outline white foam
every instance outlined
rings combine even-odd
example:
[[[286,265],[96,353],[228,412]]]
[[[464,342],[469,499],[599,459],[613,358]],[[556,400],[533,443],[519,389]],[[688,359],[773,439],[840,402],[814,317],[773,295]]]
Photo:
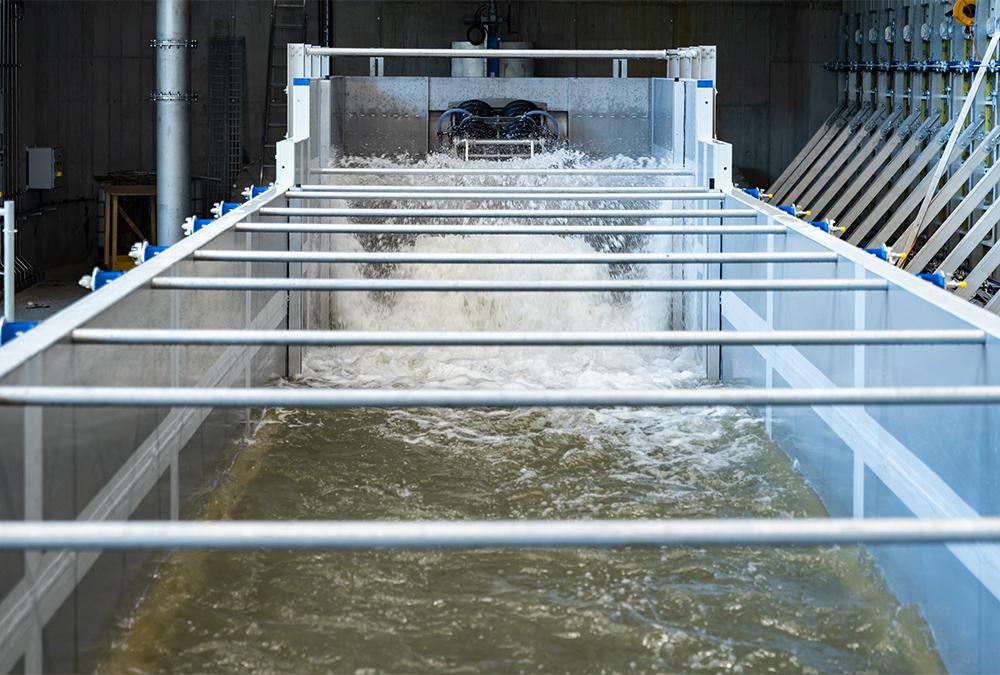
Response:
[[[555,388],[566,389],[654,389],[703,386],[700,350],[650,347],[618,348],[407,347],[385,348],[318,348],[307,352],[302,382],[316,386],[388,388],[509,389]],[[658,293],[467,293],[423,292],[387,294],[339,293],[333,298],[336,328],[358,330],[648,331],[670,329],[672,296]],[[719,433],[718,415],[746,419],[744,412],[694,410],[614,410],[504,411],[507,416],[544,415],[548,425],[595,437],[615,438],[640,456],[664,445],[690,444],[692,434],[707,439]],[[465,253],[584,253],[599,250],[669,250],[669,237],[636,238],[484,235],[358,238],[342,234],[333,239],[336,250],[390,250]],[[659,277],[671,276],[668,266],[546,265],[497,265],[423,264],[391,266],[340,265],[334,274],[344,277],[382,275],[394,278],[566,280]],[[467,411],[406,411],[427,433],[454,440],[475,427],[479,433],[490,434],[490,420],[479,425]],[[593,162],[573,152],[564,151],[521,161],[518,166],[634,167],[656,165],[652,160],[633,160],[619,157]],[[537,177],[512,176],[406,177],[407,183],[538,184]],[[434,155],[413,166],[468,166],[448,156]],[[400,161],[352,159],[341,163],[354,166],[396,166]],[[573,185],[609,184],[604,177],[573,177]],[[449,202],[449,206],[475,208],[479,202]],[[528,208],[559,208],[551,203],[536,202]],[[678,181],[661,177],[654,180],[673,185]]]

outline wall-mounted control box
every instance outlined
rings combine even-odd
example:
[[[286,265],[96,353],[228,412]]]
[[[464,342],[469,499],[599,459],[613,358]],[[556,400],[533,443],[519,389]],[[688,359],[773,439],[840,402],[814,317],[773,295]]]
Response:
[[[63,185],[62,147],[27,147],[27,189],[54,189]]]

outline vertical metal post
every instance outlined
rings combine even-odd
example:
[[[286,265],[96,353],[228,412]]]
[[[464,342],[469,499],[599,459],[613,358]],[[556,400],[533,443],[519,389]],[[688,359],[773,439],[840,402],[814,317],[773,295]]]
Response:
[[[289,291],[288,296],[288,330],[299,330],[304,328],[304,315],[306,303],[306,292]],[[303,350],[302,346],[292,345],[287,348],[287,376],[291,378],[301,374]],[[288,251],[303,251],[304,235],[300,233],[289,233],[288,238]],[[288,277],[294,279],[303,278],[303,263],[288,263]]]
[[[852,515],[856,518],[864,518],[864,491],[865,461],[856,448],[853,452],[852,505]],[[866,384],[866,346],[859,344],[853,347],[853,386],[864,388]],[[865,294],[859,293],[854,293],[854,330],[865,330],[867,311]],[[860,265],[854,265],[854,278],[863,280],[867,275],[864,267]]]
[[[13,322],[15,318],[15,284],[16,280],[15,269],[15,242],[16,228],[14,206],[14,202],[10,200],[3,202],[3,286],[4,300],[3,317],[6,322]]]
[[[248,349],[243,359],[244,365],[244,388],[250,388],[253,384],[253,351]],[[253,322],[253,291],[247,290],[244,296],[245,309],[244,314],[244,329],[251,330]],[[245,438],[249,439],[252,434],[252,408],[245,408],[243,412],[245,417],[244,426]],[[246,251],[253,251],[253,234],[248,232],[243,235],[244,247]],[[253,262],[247,261],[244,265],[244,273],[247,278],[253,277]]]
[[[191,211],[190,186],[190,101],[193,97],[188,88],[189,63],[188,49],[195,45],[189,38],[189,0],[157,0],[157,37],[151,44],[156,50],[157,91],[153,95],[157,105],[157,217],[158,243],[169,245],[183,239],[182,224]]]
[[[41,406],[24,407],[23,418],[23,516],[25,521],[41,521],[44,517],[43,490],[43,415]],[[43,634],[44,622],[36,595],[32,603],[24,655],[24,673],[43,673]],[[24,575],[29,588],[36,589],[41,572],[42,552],[37,549],[27,549],[24,553]],[[36,384],[42,381],[40,359],[35,358],[28,367],[28,378]]]
[[[721,292],[708,292],[704,294],[705,331],[721,331],[721,302],[722,296]],[[705,349],[706,369],[706,377],[709,381],[716,382],[721,381],[721,345],[707,345]],[[722,235],[706,235],[706,253],[718,253],[722,251]],[[709,279],[722,279],[722,264],[706,264],[705,277]]]
[[[702,46],[698,48],[700,53],[700,66],[701,70],[699,74],[699,79],[716,81],[716,72],[717,50],[716,46]]]
[[[768,330],[774,330],[774,291],[768,291],[765,295],[765,320]],[[774,387],[774,367],[770,359],[765,358],[765,386],[768,390]],[[773,438],[773,406],[767,406],[764,411],[765,429],[769,438]],[[775,265],[768,262],[765,266],[765,277],[768,281],[775,279]],[[772,254],[775,250],[775,235],[766,235],[766,251]],[[764,224],[768,224],[769,217],[758,217],[757,222]]]
[[[171,520],[179,520],[180,500],[179,492],[180,488],[179,465],[179,454],[183,448],[177,447],[175,452],[171,452],[171,459],[169,469],[169,511]],[[175,345],[170,348],[171,373],[171,387],[181,387],[182,353],[180,345]],[[170,325],[175,330],[183,327],[181,316],[181,302],[180,291],[171,291],[170,308]],[[159,452],[164,451],[161,446]]]

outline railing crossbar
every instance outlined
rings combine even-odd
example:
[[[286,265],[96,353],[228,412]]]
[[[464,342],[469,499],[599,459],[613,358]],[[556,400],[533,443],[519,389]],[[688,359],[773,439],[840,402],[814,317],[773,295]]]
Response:
[[[534,280],[368,279],[199,277],[160,277],[152,280],[151,286],[156,289],[191,290],[236,290],[311,291],[488,292],[680,292],[703,291],[867,291],[884,290],[890,287],[886,279],[676,279],[666,280],[644,279],[584,280]]]
[[[77,344],[329,346],[514,346],[518,347],[583,346],[679,346],[832,345],[982,345],[986,339],[985,331],[978,330],[858,330],[826,331],[659,331],[637,332],[513,332],[475,331],[396,331],[189,329],[82,328],[72,331],[71,340]]]
[[[264,207],[259,210],[260,216],[303,217],[331,217],[354,218],[376,217],[393,218],[467,218],[482,219],[515,218],[537,219],[548,218],[624,218],[647,219],[711,218],[727,219],[732,218],[755,218],[759,213],[751,209],[550,209],[453,209],[431,208],[416,209],[408,208],[335,208],[313,207]]]
[[[311,173],[323,175],[430,176],[469,175],[524,176],[694,176],[694,170],[676,167],[617,169],[611,168],[507,168],[500,167],[408,168],[401,167],[385,168],[340,167],[323,167],[311,170]]]
[[[669,57],[668,50],[584,49],[482,49],[474,52],[476,58],[580,59],[640,59],[665,60]],[[469,50],[444,48],[366,48],[305,46],[306,54],[311,56],[383,58],[390,57],[428,58],[468,58]]]
[[[298,186],[288,191],[287,195],[296,195],[306,192],[388,192],[398,191],[413,192],[456,193],[481,192],[488,193],[506,192],[529,193],[543,192],[570,193],[661,193],[666,194],[675,193],[698,192],[723,195],[720,191],[694,186],[675,186],[655,185],[633,186],[584,186],[538,185],[527,186],[519,185],[457,185],[359,184],[308,184]]]
[[[193,255],[194,260],[224,262],[305,262],[328,263],[402,264],[642,264],[749,263],[829,263],[838,261],[838,254],[831,252],[804,252],[660,253],[530,254],[504,253],[463,253],[359,252],[293,251],[198,250]]]
[[[696,225],[692,226],[678,225],[543,225],[521,224],[499,225],[386,224],[370,223],[240,223],[235,226],[236,231],[251,232],[335,234],[403,234],[454,235],[626,235],[752,235],[787,234],[787,228],[782,225]]]
[[[644,192],[610,193],[591,192],[587,193],[532,192],[528,193],[515,191],[503,192],[475,192],[461,193],[449,192],[395,191],[291,191],[286,194],[289,199],[313,200],[401,200],[420,201],[424,200],[445,201],[485,200],[524,201],[536,200],[541,201],[721,201],[726,198],[722,193],[698,191],[664,193]]]
[[[32,386],[0,385],[0,406],[43,406],[196,408],[203,407],[248,408],[319,408],[326,409],[359,408],[477,407],[492,408],[548,407],[743,407],[778,406],[789,407],[890,405],[963,405],[1000,403],[1000,386],[963,386],[775,389],[762,388],[728,389],[581,390],[515,390],[369,389],[138,387],[56,386]]]
[[[907,544],[1000,542],[1000,517],[974,518],[866,518],[611,520],[312,521],[0,521],[0,549],[364,549],[586,548],[692,546],[818,546],[864,544]]]

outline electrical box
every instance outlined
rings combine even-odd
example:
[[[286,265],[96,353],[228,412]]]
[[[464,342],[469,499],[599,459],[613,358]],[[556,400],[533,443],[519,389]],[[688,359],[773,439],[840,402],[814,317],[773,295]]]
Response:
[[[27,152],[27,165],[28,169],[27,184],[27,189],[50,189],[61,187],[63,182],[62,148],[56,147],[28,147]]]

